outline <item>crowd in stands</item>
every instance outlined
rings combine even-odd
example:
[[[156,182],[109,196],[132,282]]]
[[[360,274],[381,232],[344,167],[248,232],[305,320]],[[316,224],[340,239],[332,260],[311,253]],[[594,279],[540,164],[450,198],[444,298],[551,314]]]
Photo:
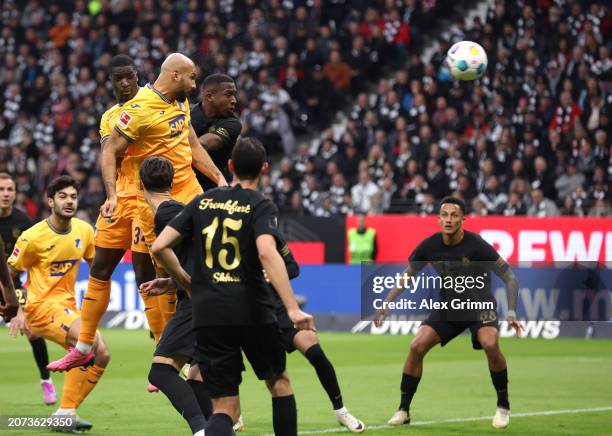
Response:
[[[105,195],[98,168],[100,115],[114,103],[106,69],[112,55],[124,52],[136,60],[141,85],[155,79],[164,56],[177,50],[191,57],[198,67],[200,79],[213,72],[225,72],[236,79],[243,134],[260,137],[272,153],[282,157],[277,168],[262,180],[262,190],[287,214],[330,216],[357,212],[434,214],[437,201],[447,194],[464,198],[472,214],[610,216],[608,185],[611,175],[609,123],[611,104],[610,12],[602,2],[560,0],[496,1],[484,20],[466,23],[462,15],[438,42],[439,47],[429,59],[419,57],[426,36],[467,2],[444,0],[327,1],[273,0],[192,0],[177,2],[166,0],[6,0],[2,3],[0,39],[0,170],[14,174],[18,190],[18,205],[35,218],[45,213],[43,193],[50,179],[60,174],[70,174],[82,182],[81,215],[93,222]],[[453,81],[444,65],[445,52],[456,40],[477,40],[489,54],[489,66],[484,79],[470,83]],[[347,120],[340,132],[328,128],[342,112]],[[298,138],[314,133],[320,138],[316,147]]]
[[[326,216],[355,212],[432,214],[437,211],[437,202],[448,194],[463,199],[472,215],[585,216],[611,216],[609,185],[612,174],[610,127],[612,65],[610,31],[610,12],[602,2],[566,1],[515,2],[496,0],[483,22],[477,17],[469,28],[461,17],[438,42],[439,47],[428,60],[412,55],[408,66],[400,69],[390,78],[380,78],[375,89],[357,95],[349,112],[347,126],[339,131],[325,130],[315,154],[303,143],[294,158],[283,160],[278,178],[266,182],[268,191],[287,213]],[[463,40],[479,41],[488,53],[489,65],[485,77],[477,82],[459,82],[450,77],[444,63],[446,51],[456,42]]]

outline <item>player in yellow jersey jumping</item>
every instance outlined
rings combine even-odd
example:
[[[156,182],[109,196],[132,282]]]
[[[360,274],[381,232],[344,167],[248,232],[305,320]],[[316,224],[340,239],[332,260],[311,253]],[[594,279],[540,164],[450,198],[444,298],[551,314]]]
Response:
[[[27,329],[36,335],[69,349],[76,344],[81,325],[80,314],[77,308],[74,288],[81,259],[85,259],[90,265],[94,256],[94,234],[92,226],[77,218],[73,218],[77,210],[79,185],[71,176],[61,176],[51,182],[47,189],[47,199],[52,215],[47,219],[39,222],[21,234],[8,261],[9,266],[14,276],[28,270],[27,284],[28,298],[25,305],[11,322],[10,333],[14,335],[19,330]],[[76,368],[66,373],[60,407],[55,415],[76,415],[76,409],[94,388],[102,375],[110,359],[110,354],[99,332],[95,332],[93,346],[96,357],[82,364],[90,365],[86,368]],[[91,424],[77,417],[75,431],[91,429]]]
[[[172,197],[185,204],[202,192],[192,168],[192,164],[221,187],[228,184],[201,144],[191,126],[189,104],[186,96],[195,89],[196,69],[193,61],[180,53],[173,53],[163,62],[160,74],[154,84],[148,84],[139,90],[135,97],[125,104],[108,139],[105,143],[101,158],[102,174],[106,188],[107,198],[101,209],[101,216],[110,221],[116,220],[119,200],[116,181],[117,159],[125,155],[129,158],[120,166],[137,197],[137,224],[148,247],[155,239],[153,217],[140,189],[139,172],[140,163],[148,156],[158,155],[168,159],[173,165],[175,172],[173,184]],[[110,281],[90,282],[83,304],[82,326],[77,346],[61,359],[48,365],[50,370],[63,371],[78,366],[91,359],[95,331],[108,305],[110,296]],[[161,312],[166,323],[174,312],[175,296]]]

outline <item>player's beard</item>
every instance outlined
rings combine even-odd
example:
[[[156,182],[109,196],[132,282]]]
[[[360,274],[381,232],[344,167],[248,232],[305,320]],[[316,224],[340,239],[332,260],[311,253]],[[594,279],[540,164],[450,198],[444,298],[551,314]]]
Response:
[[[181,84],[182,88],[178,91],[175,97],[175,98],[177,101],[182,103],[183,102],[187,99],[188,92],[189,92],[185,87],[185,85],[182,80]]]
[[[63,210],[63,206],[62,208],[55,207],[54,210],[55,215],[63,219],[69,219],[75,216],[77,208],[75,206],[70,213]]]

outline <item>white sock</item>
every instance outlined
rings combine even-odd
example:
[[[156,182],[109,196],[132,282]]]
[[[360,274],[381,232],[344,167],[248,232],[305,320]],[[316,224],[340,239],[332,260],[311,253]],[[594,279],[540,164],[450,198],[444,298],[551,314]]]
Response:
[[[87,354],[91,351],[92,347],[92,345],[83,343],[79,341],[78,341],[76,345],[76,349],[83,354]]]
[[[201,430],[193,434],[195,435],[192,436],[205,436],[205,432],[204,429]]]
[[[76,409],[72,408],[58,408],[54,415],[72,415],[76,414]]]
[[[49,379],[42,379],[40,380],[41,384],[47,382],[47,383],[51,383],[51,384],[53,383],[51,378],[47,378]]]

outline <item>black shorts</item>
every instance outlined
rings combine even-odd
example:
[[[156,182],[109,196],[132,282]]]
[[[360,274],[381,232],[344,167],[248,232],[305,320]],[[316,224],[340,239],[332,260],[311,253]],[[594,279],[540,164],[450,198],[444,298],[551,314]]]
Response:
[[[195,353],[196,334],[193,328],[193,323],[192,304],[190,299],[187,298],[180,301],[177,306],[177,310],[163,330],[162,335],[153,356],[169,357],[180,356],[185,356],[191,359]]]
[[[496,315],[494,312],[490,315],[495,318],[482,321],[447,321],[441,320],[433,313],[425,320],[421,324],[427,325],[434,329],[440,338],[441,340],[441,346],[444,346],[453,339],[462,333],[467,329],[469,329],[471,333],[472,345],[475,350],[480,350],[482,347],[477,338],[477,333],[480,328],[485,327],[493,327],[499,330],[499,325]]]
[[[211,326],[196,328],[197,348],[197,357],[206,388],[212,398],[235,396],[239,395],[239,386],[242,380],[241,372],[245,370],[242,355],[243,351],[259,380],[267,380],[279,377],[286,369],[286,357],[285,350],[282,345],[278,324],[272,324],[241,326]]]
[[[294,343],[294,338],[298,331],[294,326],[293,322],[289,318],[286,308],[283,306],[279,306],[276,310],[276,315],[278,320],[278,324],[281,336],[282,345],[287,353],[291,353],[296,350]]]

